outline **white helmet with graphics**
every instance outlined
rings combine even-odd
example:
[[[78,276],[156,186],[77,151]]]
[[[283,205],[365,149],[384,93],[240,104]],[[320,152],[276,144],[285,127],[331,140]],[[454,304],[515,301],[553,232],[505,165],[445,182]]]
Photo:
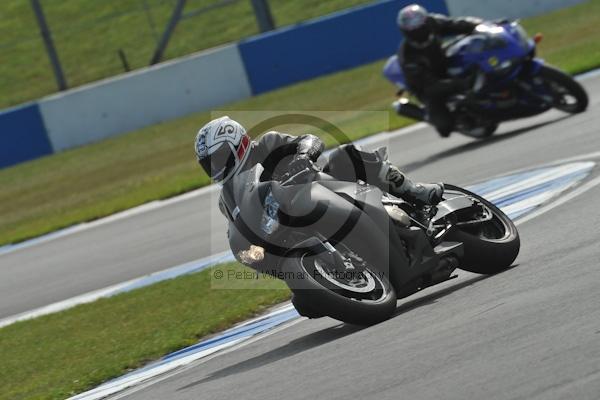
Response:
[[[242,125],[226,116],[211,121],[201,128],[196,136],[195,145],[195,150],[198,161],[210,178],[216,182],[224,183],[237,173],[241,169],[249,154],[250,139]]]

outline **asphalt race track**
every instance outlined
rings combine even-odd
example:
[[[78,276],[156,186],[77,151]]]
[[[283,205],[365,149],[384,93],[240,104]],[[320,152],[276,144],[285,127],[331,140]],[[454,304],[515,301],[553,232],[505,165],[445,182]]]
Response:
[[[300,399],[317,398],[438,399],[599,399],[600,389],[600,245],[600,214],[597,209],[600,186],[596,186],[570,201],[520,225],[522,248],[515,268],[491,277],[463,273],[456,279],[400,302],[395,318],[364,330],[328,319],[306,320],[233,351],[199,363],[175,375],[127,394],[126,398],[153,399]],[[67,236],[0,255],[0,318],[5,317],[208,255],[226,249],[223,226],[212,195],[203,195]],[[587,113],[569,118],[555,111],[531,119],[503,125],[499,134],[484,142],[476,142],[457,134],[443,141],[427,127],[388,140],[391,159],[417,180],[443,181],[466,185],[517,169],[533,167],[563,159],[600,161],[600,76],[583,81],[592,99]],[[587,181],[599,176],[597,166]]]

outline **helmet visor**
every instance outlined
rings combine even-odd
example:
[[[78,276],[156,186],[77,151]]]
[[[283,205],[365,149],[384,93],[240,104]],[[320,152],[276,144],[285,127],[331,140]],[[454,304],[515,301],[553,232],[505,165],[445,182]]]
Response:
[[[407,31],[404,31],[404,33],[408,39],[414,42],[423,43],[427,42],[430,38],[432,31],[428,24],[423,24],[423,25],[415,29]]]
[[[219,182],[223,180],[235,165],[235,154],[227,144],[222,144],[216,151],[200,160],[199,162],[205,171],[211,178],[214,181]]]

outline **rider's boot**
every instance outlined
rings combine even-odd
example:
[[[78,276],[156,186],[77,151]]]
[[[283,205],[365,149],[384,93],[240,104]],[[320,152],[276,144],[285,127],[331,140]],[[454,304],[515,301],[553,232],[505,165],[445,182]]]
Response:
[[[385,171],[383,181],[388,184],[390,188],[389,192],[393,195],[414,203],[418,203],[430,205],[436,205],[441,201],[445,186],[441,183],[426,184],[422,183],[414,183],[394,165],[387,163],[384,166]]]
[[[442,100],[438,99],[428,102],[426,121],[433,125],[436,129],[441,138],[445,138],[449,137],[455,127],[455,119],[442,98]]]
[[[436,129],[441,138],[448,138],[452,132],[452,129],[449,129],[445,127],[436,127]]]

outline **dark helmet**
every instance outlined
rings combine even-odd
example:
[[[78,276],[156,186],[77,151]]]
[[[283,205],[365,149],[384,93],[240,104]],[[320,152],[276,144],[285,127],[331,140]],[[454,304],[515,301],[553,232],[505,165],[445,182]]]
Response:
[[[417,4],[412,4],[401,9],[398,14],[397,19],[397,23],[399,28],[405,36],[406,40],[412,45],[419,47],[424,47],[430,44],[434,39],[433,30],[429,20],[429,14],[425,8]]]

